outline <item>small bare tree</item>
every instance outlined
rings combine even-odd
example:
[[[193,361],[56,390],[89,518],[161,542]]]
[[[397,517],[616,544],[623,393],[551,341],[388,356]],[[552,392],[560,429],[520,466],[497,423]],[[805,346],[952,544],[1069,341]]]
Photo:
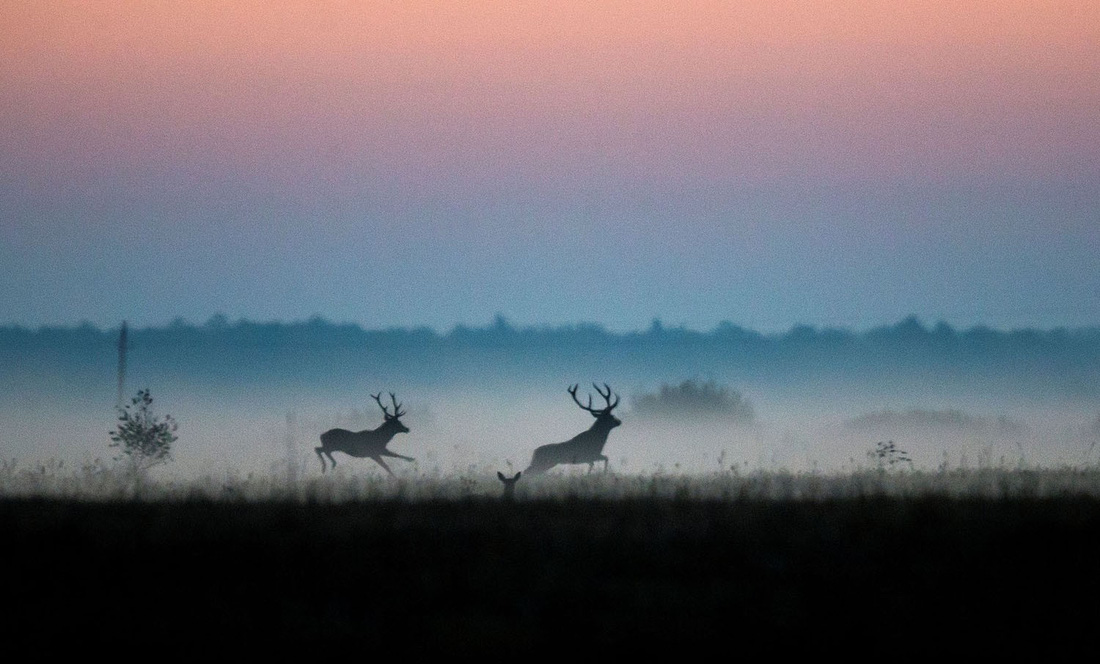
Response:
[[[868,458],[877,465],[879,470],[892,470],[896,467],[901,467],[901,464],[908,464],[910,469],[913,469],[913,464],[907,452],[901,449],[892,441],[886,442],[878,442],[873,450],[867,452]]]
[[[111,446],[120,449],[115,461],[128,461],[129,469],[138,476],[142,475],[152,467],[171,461],[171,446],[177,439],[176,432],[179,424],[168,414],[161,420],[154,415],[152,409],[153,399],[149,390],[140,390],[131,400],[131,403],[119,409],[117,428],[110,433]]]

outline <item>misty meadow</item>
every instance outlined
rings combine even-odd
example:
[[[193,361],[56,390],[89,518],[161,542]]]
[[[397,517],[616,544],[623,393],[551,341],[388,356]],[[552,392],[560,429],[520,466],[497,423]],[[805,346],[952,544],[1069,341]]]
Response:
[[[624,652],[640,645],[670,651],[728,634],[744,647],[764,647],[797,632],[796,650],[845,645],[853,631],[876,648],[910,637],[989,653],[1004,644],[989,635],[1017,629],[1069,643],[1090,621],[1074,607],[1100,589],[1100,465],[1097,458],[1100,330],[1003,331],[924,326],[915,318],[861,333],[799,326],[781,335],[763,335],[727,323],[705,333],[653,323],[646,331],[619,335],[594,325],[518,329],[500,317],[484,328],[370,330],[323,321],[259,324],[216,316],[205,323],[130,330],[120,353],[120,330],[91,327],[0,330],[3,380],[0,525],[14,543],[4,558],[19,574],[8,595],[23,608],[15,623],[20,641],[43,643],[50,619],[60,619],[87,644],[107,643],[121,620],[136,644],[164,645],[196,632],[205,638],[182,649],[199,652],[209,644],[244,652],[307,650],[398,638],[408,653],[522,653],[581,644],[595,652]],[[140,385],[157,412],[175,421],[171,457],[141,472],[112,457],[108,434],[116,424],[118,400]],[[384,430],[390,465],[336,451],[322,460],[325,430]],[[600,433],[604,463],[538,454],[605,421],[614,420]]]
[[[398,437],[391,448],[416,459],[415,466],[398,466],[413,475],[525,467],[536,446],[566,439],[589,426],[591,419],[566,392],[574,384],[592,397],[592,383],[608,384],[620,400],[616,413],[624,423],[608,437],[609,467],[618,473],[784,470],[853,471],[865,466],[876,443],[891,441],[908,453],[913,469],[989,465],[1056,467],[1094,464],[1100,432],[1100,331],[1094,328],[1001,331],[980,327],[957,330],[943,323],[928,327],[915,318],[861,332],[797,326],[782,334],[763,334],[727,323],[703,332],[654,323],[644,331],[615,334],[596,325],[517,328],[501,317],[483,328],[459,326],[443,334],[427,328],[374,330],[316,319],[297,323],[257,323],[216,316],[201,325],[178,323],[128,331],[122,391],[119,395],[119,328],[0,328],[4,458],[31,463],[62,460],[76,465],[107,457],[106,434],[114,425],[118,400],[146,387],[157,397],[157,407],[181,422],[173,467],[180,471],[285,472],[290,465],[315,475],[322,468],[312,453],[321,433],[335,427],[358,430],[377,427],[383,417],[371,395],[394,392],[401,400],[411,432]],[[380,470],[369,463],[351,467],[368,474]]]

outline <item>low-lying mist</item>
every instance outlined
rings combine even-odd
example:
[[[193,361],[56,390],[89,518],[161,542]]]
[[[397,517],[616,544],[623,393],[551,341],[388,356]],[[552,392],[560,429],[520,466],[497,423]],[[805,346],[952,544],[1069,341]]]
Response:
[[[981,328],[962,331],[941,324],[930,330],[914,319],[861,334],[799,326],[786,335],[761,335],[726,323],[707,334],[658,326],[633,334],[613,334],[595,325],[517,330],[501,320],[484,329],[457,328],[446,335],[426,330],[369,330],[317,320],[296,324],[229,323],[221,319],[199,327],[182,324],[131,332],[127,343],[124,400],[143,387],[152,391],[154,413],[172,415],[180,425],[170,462],[153,471],[162,478],[216,472],[320,476],[322,463],[314,452],[322,432],[336,427],[357,431],[379,427],[384,415],[370,395],[395,393],[410,432],[396,435],[388,448],[416,461],[390,460],[397,476],[440,476],[525,470],[537,446],[564,441],[592,426],[594,419],[566,390],[576,383],[578,401],[603,406],[599,390],[608,385],[620,399],[614,413],[623,423],[611,431],[604,449],[610,472],[629,475],[722,473],[780,469],[792,472],[850,472],[883,464],[879,446],[889,444],[912,470],[960,466],[1061,467],[1100,461],[1100,329],[1002,332]],[[109,434],[116,426],[119,333],[83,326],[71,329],[0,328],[0,457],[10,464],[112,462]],[[384,477],[386,472],[373,461],[336,453],[337,473]],[[554,474],[588,473],[585,465],[554,467]]]
[[[615,412],[623,424],[610,432],[604,451],[611,472],[620,474],[744,472],[768,470],[843,472],[876,466],[875,445],[888,441],[907,454],[912,470],[983,464],[1018,467],[1057,467],[1096,463],[1100,436],[1097,411],[1075,404],[992,404],[987,401],[923,402],[869,395],[861,401],[849,395],[829,409],[818,400],[795,401],[788,396],[750,387],[730,387],[751,410],[751,418],[704,411],[650,412],[641,407],[643,397],[658,393],[662,385],[610,384],[622,398]],[[459,474],[500,470],[509,473],[526,469],[536,446],[567,440],[592,426],[593,416],[574,404],[563,383],[558,390],[525,391],[514,385],[484,391],[380,386],[338,391],[273,390],[211,396],[168,385],[153,390],[155,413],[172,415],[180,425],[171,463],[155,470],[156,474],[182,477],[225,470],[239,473],[321,475],[321,463],[315,452],[321,432],[338,427],[355,431],[378,428],[384,416],[369,394],[393,390],[406,413],[401,419],[411,431],[394,436],[388,448],[417,461],[389,460],[390,467],[400,476]],[[109,392],[98,399],[30,399],[20,403],[5,402],[1,409],[4,458],[30,464],[59,459],[71,465],[113,458],[109,435],[117,420]],[[336,452],[337,472],[384,476],[384,471],[370,459],[356,459]],[[557,467],[550,472],[568,474],[590,472],[586,465]]]

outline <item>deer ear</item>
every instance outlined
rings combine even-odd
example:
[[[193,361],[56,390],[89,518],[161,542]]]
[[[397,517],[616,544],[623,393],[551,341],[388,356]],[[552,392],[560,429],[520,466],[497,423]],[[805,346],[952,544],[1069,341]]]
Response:
[[[498,478],[502,481],[505,481],[506,479],[504,475],[499,471],[497,473]]]
[[[520,470],[519,473],[518,471],[513,479],[513,481],[515,481],[519,479],[522,473]]]

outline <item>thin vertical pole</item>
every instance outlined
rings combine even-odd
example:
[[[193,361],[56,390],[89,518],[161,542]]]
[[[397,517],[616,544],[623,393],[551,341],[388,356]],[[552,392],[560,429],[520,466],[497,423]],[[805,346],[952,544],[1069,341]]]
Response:
[[[120,409],[124,406],[127,343],[128,329],[125,319],[122,324],[119,337],[118,350],[117,403],[116,407]]]

